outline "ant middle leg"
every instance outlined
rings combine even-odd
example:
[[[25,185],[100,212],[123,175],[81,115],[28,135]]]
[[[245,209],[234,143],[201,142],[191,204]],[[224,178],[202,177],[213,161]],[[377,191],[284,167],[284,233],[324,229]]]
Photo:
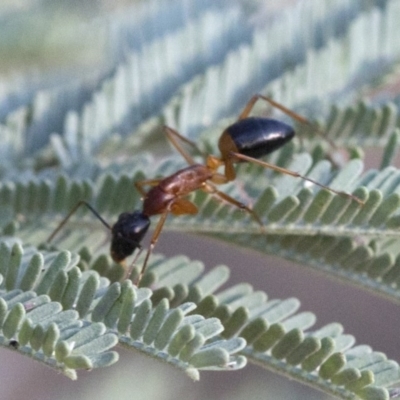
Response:
[[[201,151],[196,144],[192,141],[188,139],[175,130],[167,126],[163,126],[166,133],[167,138],[170,142],[186,161],[190,165],[196,164],[193,158],[182,146],[180,142],[183,142],[191,147],[205,159],[207,158],[207,154]]]
[[[210,194],[215,195],[219,199],[224,201],[250,214],[253,219],[260,227],[262,232],[266,231],[265,230],[264,225],[261,219],[257,213],[243,203],[235,199],[227,194],[223,192],[218,190],[213,184],[207,183],[203,189],[205,191]]]

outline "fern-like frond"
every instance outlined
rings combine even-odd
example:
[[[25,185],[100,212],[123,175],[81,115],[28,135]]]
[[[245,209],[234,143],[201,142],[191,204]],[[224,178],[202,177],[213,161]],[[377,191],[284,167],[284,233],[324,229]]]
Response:
[[[285,330],[284,325],[274,324],[251,346],[243,351],[250,360],[264,367],[281,373],[286,376],[303,382],[342,399],[351,399],[358,398],[368,400],[388,399],[392,384],[398,383],[400,376],[400,371],[397,363],[386,358],[382,353],[375,352],[368,346],[362,345],[354,346],[354,338],[349,335],[343,334],[341,326],[336,324],[329,325],[313,332],[303,333],[302,328],[294,327],[290,330]],[[266,347],[269,352],[263,352]]]
[[[355,338],[344,333],[341,325],[335,322],[319,329],[313,328],[316,318],[312,313],[299,311],[298,299],[272,299],[246,283],[228,286],[229,268],[222,265],[205,272],[203,263],[180,256],[168,259],[152,253],[139,288],[135,287],[146,251],[140,255],[128,281],[122,266],[111,261],[106,228],[82,207],[50,243],[46,243],[51,232],[78,201],[88,201],[111,226],[119,213],[143,208],[133,182],[171,175],[187,165],[180,156],[165,157],[168,150],[161,126],[170,125],[198,143],[203,152],[218,154],[217,144],[220,133],[236,119],[238,112],[254,93],[264,93],[319,124],[327,140],[301,125],[294,127],[299,138],[268,157],[268,162],[298,172],[311,180],[358,197],[364,205],[345,195],[336,195],[310,182],[245,163],[237,165],[238,178],[220,189],[255,210],[264,224],[264,231],[249,215],[198,190],[190,199],[200,208],[197,215],[168,218],[165,229],[198,233],[294,261],[398,302],[400,279],[400,171],[392,165],[399,144],[397,99],[391,99],[399,54],[399,1],[391,0],[350,1],[346,0],[297,2],[283,8],[260,2],[251,18],[246,18],[255,2],[243,4],[208,0],[154,0],[122,9],[112,7],[106,17],[93,12],[73,28],[69,23],[52,21],[63,37],[82,37],[81,44],[100,43],[107,34],[108,40],[96,65],[84,68],[79,59],[67,69],[25,74],[16,71],[12,77],[0,75],[0,334],[0,345],[37,360],[75,379],[77,370],[112,365],[119,357],[111,348],[118,344],[174,366],[198,380],[200,370],[232,370],[242,368],[247,360],[340,398],[378,400],[396,396],[400,378],[399,365],[367,346],[355,346]],[[379,168],[363,171],[362,152],[369,146],[377,146],[384,152]],[[347,149],[350,162],[339,162],[331,142]],[[264,116],[267,105],[258,101],[251,114]],[[32,26],[29,15],[26,24],[19,23],[21,35]],[[10,26],[1,28],[6,42]],[[30,9],[34,15],[41,8],[35,3]],[[53,7],[39,17],[53,14]]]
[[[294,8],[266,27],[255,32],[249,45],[247,41],[249,28],[238,22],[241,14],[237,7],[217,6],[210,10],[196,1],[187,11],[188,19],[180,22],[178,31],[169,32],[172,28],[167,24],[159,28],[165,30],[163,37],[153,38],[139,22],[142,12],[129,13],[137,16],[136,31],[128,26],[127,17],[115,14],[113,24],[117,57],[112,58],[121,63],[113,68],[114,72],[111,77],[102,78],[102,74],[83,91],[77,84],[63,88],[39,92],[29,105],[21,107],[8,115],[3,129],[7,146],[12,151],[4,152],[4,159],[14,160],[22,154],[45,145],[51,132],[59,132],[63,137],[53,136],[52,143],[56,158],[65,166],[86,157],[116,130],[124,135],[149,116],[157,114],[173,92],[200,72],[209,69],[204,75],[206,82],[201,82],[202,89],[211,93],[198,96],[204,100],[201,104],[193,99],[184,103],[190,110],[190,119],[180,112],[179,128],[188,135],[192,135],[192,129],[188,124],[198,127],[202,126],[205,114],[209,123],[230,114],[244,103],[248,96],[266,86],[268,82],[278,77],[285,65],[296,65],[303,62],[310,51],[316,51],[342,36],[358,29],[352,28],[362,16],[373,12],[362,12],[364,7],[360,4],[336,3],[334,13],[313,2]],[[150,23],[171,11],[160,2],[153,10]],[[137,35],[141,28],[142,45],[124,43],[124,37]],[[240,83],[237,79],[229,79],[229,71],[242,70]],[[375,14],[382,14],[383,23],[387,22],[384,18],[394,10],[376,9]],[[120,55],[122,46],[130,47],[134,50],[123,59]],[[318,26],[324,26],[326,34],[323,38],[314,36]],[[290,42],[281,32],[292,32],[297,41]],[[142,65],[155,65],[154,74],[148,74],[148,70]],[[185,73],[175,74],[177,63]],[[35,143],[26,141],[26,135],[36,138]],[[111,20],[105,19],[101,21],[107,28]],[[241,35],[235,35],[236,26],[240,26]],[[229,83],[229,88],[219,88],[224,82]],[[222,81],[217,78],[221,74],[228,77]],[[193,81],[194,86],[200,81],[197,76]],[[265,57],[265,48],[269,48],[268,58]],[[209,67],[218,63],[219,70]],[[189,86],[182,89],[187,95]],[[294,26],[294,20],[303,22]],[[158,50],[167,47],[168,52]],[[195,102],[195,107],[188,104]],[[69,111],[72,107],[77,111]]]
[[[46,144],[50,138],[55,156],[62,166],[67,167],[72,163],[76,163],[96,150],[101,143],[115,132],[125,135],[145,119],[160,112],[163,105],[172,95],[177,87],[212,64],[219,62],[227,51],[240,45],[249,35],[243,34],[250,29],[242,23],[242,35],[234,36],[233,32],[242,16],[238,6],[228,6],[216,5],[210,8],[197,1],[185,6],[185,17],[175,26],[168,19],[156,36],[150,33],[146,27],[142,26],[143,21],[134,28],[128,27],[127,17],[117,14],[114,19],[101,19],[100,24],[104,25],[104,29],[114,29],[115,41],[115,53],[126,52],[126,46],[133,47],[133,51],[115,58],[121,62],[111,68],[108,74],[98,74],[90,80],[63,88],[44,90],[37,93],[30,104],[21,107],[9,114],[1,129],[4,133],[5,147],[11,150],[3,154],[5,160],[15,163],[22,154],[38,150]],[[158,17],[165,19],[171,12],[168,6],[158,1],[147,21],[148,24],[157,24]],[[125,35],[140,36],[142,40],[138,42],[119,43],[127,40]],[[125,14],[131,16],[131,22],[146,13],[144,9],[142,13],[136,11]],[[154,70],[150,74],[148,65],[153,66]],[[26,139],[35,136],[35,143]],[[177,74],[177,69],[185,73]]]
[[[0,318],[3,336],[2,343],[44,362],[48,365],[61,370],[69,377],[75,378],[75,369],[89,369],[114,363],[117,359],[117,353],[105,351],[119,343],[152,356],[183,370],[194,379],[199,379],[199,370],[205,369],[232,370],[244,367],[246,363],[245,357],[235,354],[244,348],[246,342],[241,338],[222,338],[218,336],[225,328],[217,318],[205,318],[197,314],[187,315],[197,307],[194,303],[186,302],[171,310],[166,297],[155,306],[150,302],[151,290],[146,288],[137,289],[130,281],[110,283],[108,279],[102,278],[94,271],[82,272],[76,265],[78,257],[71,257],[69,252],[54,253],[38,252],[30,246],[25,253],[19,243],[11,244],[14,240],[0,242],[0,274],[4,279],[0,288],[1,306]]]
[[[388,167],[382,170],[370,170],[362,175],[362,161],[353,159],[337,173],[332,172],[330,164],[323,160],[312,167],[312,158],[306,154],[301,154],[294,157],[293,161],[288,163],[287,158],[281,161],[291,169],[335,189],[352,193],[366,203],[362,207],[354,200],[327,192],[297,178],[263,171],[260,167],[248,166],[249,174],[243,175],[244,187],[249,195],[257,200],[253,207],[263,220],[266,233],[313,235],[319,233],[330,235],[377,235],[384,230],[392,236],[398,236],[400,198],[399,193],[399,171],[394,167]],[[3,213],[7,215],[9,220],[15,218],[16,214],[22,214],[26,218],[56,212],[66,213],[80,200],[88,200],[99,212],[114,215],[120,212],[140,208],[139,195],[133,188],[133,182],[142,179],[146,172],[139,170],[133,177],[125,175],[118,176],[107,174],[99,177],[96,184],[86,181],[72,180],[60,175],[56,182],[46,181],[31,181],[23,183],[3,183],[0,187],[0,197],[3,201]],[[191,217],[182,217],[171,219],[169,226],[199,232],[226,232],[229,225],[229,232],[255,233],[260,232],[256,224],[248,222],[249,216],[235,209],[224,205],[199,191],[195,197],[195,202],[201,207],[199,215]],[[174,171],[174,162],[160,164],[160,172],[167,174]],[[240,193],[234,184],[225,186],[228,193],[240,198]],[[266,182],[264,187],[259,183],[261,179]],[[156,171],[154,176],[159,176]],[[254,181],[256,175],[258,180]]]
[[[257,54],[266,54],[257,50],[258,41],[252,47],[241,49],[227,58],[225,62],[215,69],[182,88],[179,102],[173,100],[165,112],[167,124],[175,127],[189,137],[194,137],[204,128],[215,123],[222,117],[230,115],[245,103],[252,94],[260,92],[271,95],[277,100],[291,108],[307,107],[307,114],[325,112],[328,105],[344,98],[346,102],[353,96],[356,88],[370,81],[382,71],[383,62],[390,66],[399,51],[393,39],[394,30],[388,31],[383,29],[376,35],[377,41],[374,46],[359,47],[360,40],[367,35],[371,26],[392,26],[392,21],[399,12],[397,3],[391,1],[385,8],[376,7],[358,15],[354,20],[349,21],[349,27],[344,37],[331,38],[324,47],[307,49],[301,63],[296,64],[294,69],[287,68],[285,72],[274,79],[272,73],[267,74],[271,82],[261,75],[263,70],[258,68],[263,60],[257,60]],[[235,77],[239,68],[242,72],[240,76],[249,76],[240,80]],[[332,68],[334,60],[341,60],[340,67]],[[225,80],[218,79],[220,75],[231,77]],[[275,35],[273,40],[278,41],[279,35]],[[367,64],[369,73],[364,73]],[[226,98],[221,98],[221,93],[226,94]],[[207,121],[206,127],[203,121]]]
[[[394,361],[388,360],[384,354],[373,351],[369,346],[361,345],[355,346],[355,337],[344,333],[341,324],[333,323],[314,331],[310,330],[316,320],[314,314],[307,312],[298,312],[300,304],[298,300],[293,298],[283,300],[269,299],[264,292],[253,290],[250,284],[239,284],[222,291],[219,290],[229,277],[229,270],[223,266],[217,267],[201,276],[202,266],[177,257],[166,262],[160,260],[149,267],[147,281],[155,290],[153,297],[161,293],[163,286],[176,288],[175,296],[170,301],[175,302],[181,293],[186,292],[188,297],[198,304],[196,311],[208,317],[218,317],[224,325],[224,330],[220,335],[225,338],[244,337],[248,344],[240,353],[246,355],[250,361],[276,372],[310,385],[323,391],[344,399],[358,398],[372,400],[387,399],[392,385],[400,381],[400,369]]]
[[[90,155],[112,133],[116,131],[124,136],[147,117],[159,113],[163,105],[181,84],[210,64],[218,61],[227,50],[228,46],[221,46],[217,49],[209,50],[214,47],[214,43],[225,44],[225,37],[229,37],[233,28],[239,23],[240,14],[237,7],[231,7],[224,9],[216,8],[192,17],[179,30],[163,36],[150,43],[143,49],[129,54],[125,63],[119,66],[114,75],[102,83],[101,89],[93,93],[91,101],[86,103],[81,115],[73,111],[67,115],[62,139],[52,136],[54,148],[58,153],[62,151],[70,154],[72,163],[78,162],[81,158]],[[175,48],[187,50],[184,58],[181,52],[177,52]],[[177,68],[188,73],[176,75]],[[61,161],[66,159],[59,153],[57,158]],[[153,66],[155,70],[150,73],[147,66]],[[76,149],[82,149],[85,153],[76,153]],[[62,143],[66,144],[61,151]],[[107,110],[114,110],[110,114]],[[166,48],[170,51],[160,50]],[[78,141],[84,142],[79,145]]]
[[[320,235],[316,236],[282,235],[271,235],[261,238],[257,235],[235,235],[227,236],[217,235],[218,239],[223,239],[241,246],[277,256],[300,263],[305,267],[324,273],[345,283],[349,283],[384,297],[396,303],[400,303],[400,258],[397,239],[390,239],[378,238],[364,242],[359,238]]]
[[[266,174],[257,167],[247,167],[243,172],[244,188],[256,201],[254,208],[264,222],[265,236],[249,216],[200,192],[194,198],[200,209],[197,216],[170,218],[165,228],[184,230],[211,235],[268,253],[277,254],[303,263],[377,292],[398,301],[397,289],[393,287],[397,262],[398,252],[375,252],[366,239],[364,244],[360,244],[360,236],[375,238],[384,232],[394,238],[398,237],[400,220],[399,171],[392,166],[379,171],[371,170],[361,176],[362,163],[358,160],[353,160],[337,174],[331,172],[329,164],[325,161],[318,163],[306,174],[312,162],[309,155],[296,155],[289,167],[331,187],[353,192],[366,202],[362,207],[354,201],[322,190],[315,191],[301,180],[277,174]],[[132,183],[146,176],[139,161],[135,175],[100,175],[97,182],[74,180],[61,176],[55,182],[38,180],[25,183],[7,183],[0,186],[0,196],[3,205],[2,216],[4,233],[11,234],[17,231],[19,236],[35,244],[44,243],[55,225],[56,215],[64,215],[80,200],[87,200],[112,223],[119,213],[141,207],[139,196]],[[107,247],[99,246],[99,237],[104,237],[104,227],[91,216],[85,218],[73,219],[60,235],[57,244],[63,248],[81,252],[84,247],[103,255]],[[160,171],[166,174],[177,170],[177,164],[171,160],[160,164]],[[254,184],[253,176],[267,180],[270,176],[272,185],[263,190],[258,183]],[[242,194],[235,185],[227,186],[228,192],[239,198]],[[17,216],[25,218],[20,230],[13,221]],[[281,165],[287,165],[283,152],[278,158]],[[342,257],[333,256],[340,249]],[[111,280],[120,279],[121,272]],[[143,159],[147,165],[151,161]],[[291,158],[288,152],[285,157]]]
[[[55,290],[56,284],[50,289],[52,281],[56,280],[60,281],[62,272],[67,275],[65,270],[71,261],[66,252],[54,258],[41,280],[37,283],[41,270],[47,264],[40,253],[34,254],[28,263],[21,269],[21,264],[23,256],[22,249],[17,243],[11,248],[4,241],[0,245],[0,265],[2,282],[0,288],[0,342],[4,347],[13,349],[65,374],[72,379],[76,379],[76,369],[91,369],[110,365],[118,361],[118,353],[109,350],[118,343],[117,334],[108,331],[103,323],[97,323],[81,320],[78,311],[64,307],[60,302],[52,301],[48,293]],[[66,295],[70,294],[71,288],[65,291]]]
[[[354,337],[344,334],[340,324],[332,324],[315,331],[309,330],[315,322],[315,316],[307,312],[298,313],[299,303],[298,299],[268,300],[265,293],[253,290],[249,284],[240,284],[218,292],[219,287],[227,280],[229,274],[226,267],[218,267],[202,276],[202,265],[178,258],[167,261],[160,259],[150,265],[147,280],[155,290],[154,294],[147,288],[135,289],[130,282],[109,284],[107,280],[92,272],[80,273],[76,266],[71,266],[70,253],[35,253],[31,258],[32,248],[24,255],[19,244],[10,245],[3,241],[0,248],[2,270],[4,274],[1,319],[5,345],[35,354],[37,359],[45,358],[51,367],[57,361],[69,376],[74,376],[70,369],[99,367],[115,361],[115,353],[102,353],[115,343],[117,334],[120,344],[146,353],[186,371],[192,378],[197,379],[199,369],[235,369],[245,366],[245,356],[256,363],[344,399],[356,395],[363,399],[385,399],[390,385],[399,382],[400,376],[398,366],[380,353],[373,352],[368,346],[354,346]],[[161,295],[163,286],[177,289],[170,301],[176,305],[171,309],[168,300]],[[19,288],[29,286],[33,289],[23,291]],[[50,302],[52,297],[59,301]]]
[[[333,141],[338,146],[348,147],[355,146],[360,146],[364,149],[368,147],[387,147],[390,136],[395,132],[399,116],[397,106],[391,102],[386,103],[380,106],[373,107],[364,100],[346,107],[341,107],[337,105],[331,106],[326,119],[321,123],[324,134]],[[303,125],[297,124],[297,132],[300,138],[309,133],[309,129],[305,129]]]

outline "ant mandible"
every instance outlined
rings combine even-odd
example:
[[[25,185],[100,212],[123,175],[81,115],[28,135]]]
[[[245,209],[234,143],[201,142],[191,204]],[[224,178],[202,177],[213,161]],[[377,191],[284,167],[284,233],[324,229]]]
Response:
[[[309,178],[287,169],[259,160],[259,158],[275,151],[293,138],[295,134],[294,130],[287,124],[274,119],[261,117],[248,117],[258,98],[264,100],[299,122],[310,125],[308,120],[296,113],[271,99],[262,95],[257,94],[252,97],[239,116],[238,120],[223,131],[219,139],[218,146],[222,156],[204,155],[205,164],[197,164],[189,153],[183,148],[182,143],[186,143],[198,151],[196,144],[181,135],[171,127],[164,127],[168,139],[190,165],[165,178],[146,180],[135,182],[136,187],[143,197],[143,204],[142,211],[127,212],[120,214],[116,223],[111,227],[88,202],[80,201],[61,222],[48,239],[49,243],[81,205],[86,205],[90,210],[111,232],[111,256],[114,261],[124,265],[125,259],[132,254],[136,249],[140,250],[132,263],[130,269],[126,268],[126,277],[130,276],[132,268],[141,250],[141,243],[150,225],[150,216],[161,215],[153,234],[137,282],[138,284],[145,271],[150,256],[158,240],[168,214],[179,215],[197,214],[198,210],[195,204],[184,197],[199,189],[212,195],[249,213],[263,230],[263,224],[260,218],[252,209],[223,192],[219,191],[215,186],[232,181],[236,178],[235,163],[242,162],[251,162],[272,170],[305,180],[333,193],[350,198],[362,205],[364,203],[357,197],[345,192],[335,190]],[[223,173],[218,172],[221,166],[225,168]],[[150,190],[146,191],[144,186],[151,186]]]

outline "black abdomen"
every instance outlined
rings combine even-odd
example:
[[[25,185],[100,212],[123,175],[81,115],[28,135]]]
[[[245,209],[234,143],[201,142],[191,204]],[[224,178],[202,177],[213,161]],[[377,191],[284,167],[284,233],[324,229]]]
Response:
[[[295,133],[292,127],[280,121],[274,119],[257,117],[250,117],[238,121],[230,126],[225,130],[229,135],[231,137],[237,148],[237,152],[254,158],[259,158],[276,150],[292,139],[294,137]]]

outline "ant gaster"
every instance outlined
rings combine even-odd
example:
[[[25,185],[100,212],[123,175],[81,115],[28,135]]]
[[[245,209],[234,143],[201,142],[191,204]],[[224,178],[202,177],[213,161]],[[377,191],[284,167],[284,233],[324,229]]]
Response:
[[[167,137],[172,144],[190,165],[165,178],[139,181],[134,184],[143,197],[143,210],[120,214],[116,223],[111,227],[90,204],[84,201],[78,203],[58,226],[48,239],[50,241],[78,208],[84,203],[92,212],[111,232],[111,255],[114,261],[121,263],[137,249],[141,249],[141,243],[150,225],[150,217],[154,215],[161,215],[152,236],[138,280],[139,282],[144,273],[151,253],[159,237],[168,214],[179,215],[195,214],[199,211],[195,205],[185,197],[195,191],[200,189],[215,196],[221,200],[233,205],[249,213],[263,230],[263,224],[260,218],[252,209],[223,192],[219,191],[215,186],[232,181],[236,178],[234,164],[240,162],[252,162],[269,169],[308,181],[336,194],[350,198],[362,205],[362,200],[348,193],[335,190],[297,173],[260,160],[264,156],[275,151],[293,138],[295,134],[294,130],[288,125],[275,119],[258,117],[248,117],[258,98],[262,99],[274,106],[301,123],[310,124],[308,120],[271,99],[261,95],[255,95],[249,101],[239,116],[238,121],[226,128],[220,136],[218,144],[221,156],[204,155],[205,164],[197,164],[189,153],[183,148],[182,143],[189,145],[201,153],[195,143],[182,136],[176,131],[169,127],[164,127]],[[130,276],[131,270],[140,252],[139,252],[132,264],[131,268],[126,270],[126,276]],[[144,186],[151,186],[150,190],[146,191]],[[224,167],[223,173],[219,172],[220,167]]]

